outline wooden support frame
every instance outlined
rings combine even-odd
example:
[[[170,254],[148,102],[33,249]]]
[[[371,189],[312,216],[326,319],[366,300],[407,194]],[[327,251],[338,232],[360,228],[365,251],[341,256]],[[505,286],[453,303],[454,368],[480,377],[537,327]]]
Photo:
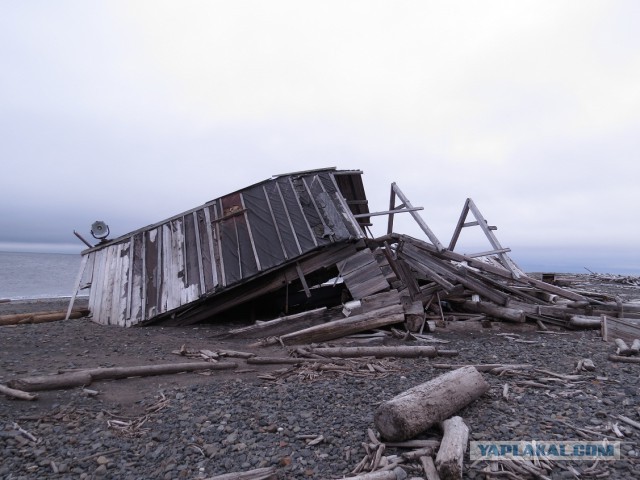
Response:
[[[448,250],[454,251],[456,245],[461,233],[462,229],[466,227],[479,226],[487,238],[493,249],[493,250],[467,255],[472,258],[491,255],[496,255],[502,265],[510,271],[515,278],[519,278],[522,271],[506,253],[511,250],[502,246],[493,232],[497,227],[493,226],[489,226],[488,222],[484,217],[471,198],[467,198],[449,244]],[[465,222],[470,211],[477,221]]]
[[[419,214],[417,213],[416,209],[400,189],[395,182],[391,184],[391,188],[388,227],[388,234],[392,234],[394,214],[406,211],[410,213],[419,226],[439,251],[443,251],[446,249]],[[395,206],[396,196],[403,202],[400,206]]]

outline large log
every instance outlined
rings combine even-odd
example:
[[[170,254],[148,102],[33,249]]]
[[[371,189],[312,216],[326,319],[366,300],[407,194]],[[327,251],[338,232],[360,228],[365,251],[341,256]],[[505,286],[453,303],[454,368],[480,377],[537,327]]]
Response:
[[[462,303],[464,309],[470,311],[483,313],[495,318],[511,322],[524,323],[526,320],[525,312],[521,310],[512,308],[499,306],[492,303],[480,301],[476,302],[468,300]]]
[[[312,327],[281,336],[280,341],[286,345],[320,342],[331,340],[356,333],[381,327],[397,323],[402,323],[404,319],[403,307],[400,304],[391,306],[354,316],[329,322],[325,324]]]
[[[405,470],[400,467],[396,467],[392,470],[382,470],[378,471],[355,476],[353,477],[348,477],[349,480],[403,480],[407,478],[407,474]]]
[[[34,323],[41,323],[64,320],[66,316],[66,311],[48,311],[46,312],[36,312],[17,314],[9,314],[0,316],[0,326]],[[89,309],[72,310],[70,318],[75,319],[81,318],[89,314]]]
[[[571,315],[569,321],[569,325],[574,328],[595,329],[601,328],[601,317],[595,316],[575,315]]]
[[[411,438],[424,431],[433,425],[446,419],[488,391],[490,387],[479,372],[473,367],[464,367],[434,378],[428,382],[416,386],[381,404],[374,413],[374,423],[384,438],[390,441],[400,441]]]
[[[275,467],[266,467],[242,472],[236,472],[218,475],[211,477],[209,477],[205,480],[264,480],[277,479]]]
[[[426,319],[425,311],[423,306],[422,301],[416,300],[418,301],[411,302],[405,305],[405,324],[407,328],[410,332],[419,332]]]
[[[85,371],[80,370],[56,375],[51,375],[35,376],[8,380],[9,387],[28,392],[47,390],[54,390],[72,388],[91,384],[92,380],[91,375]]]
[[[219,370],[236,368],[237,364],[230,362],[209,363],[205,362],[182,363],[149,365],[126,367],[118,367],[87,369],[79,370],[56,375],[48,375],[27,377],[9,380],[8,385],[13,388],[29,392],[33,391],[52,390],[70,388],[91,384],[94,380],[115,379],[132,377],[160,375],[203,370]]]
[[[455,416],[443,422],[443,437],[436,457],[435,464],[441,480],[461,480],[463,477],[463,465],[464,455],[466,451],[469,433],[469,429],[461,417]]]
[[[432,358],[438,356],[438,350],[432,346],[375,346],[371,347],[333,347],[311,348],[307,349],[310,353],[330,357],[353,358],[351,357],[375,357],[379,358],[386,357],[393,357],[414,358],[425,357]]]

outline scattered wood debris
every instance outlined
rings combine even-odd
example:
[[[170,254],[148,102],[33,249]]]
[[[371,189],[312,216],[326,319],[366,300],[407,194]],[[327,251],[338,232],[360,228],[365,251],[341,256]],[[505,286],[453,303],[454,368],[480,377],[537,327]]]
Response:
[[[54,375],[47,375],[27,377],[12,379],[8,382],[9,387],[28,392],[71,388],[89,385],[94,381],[109,379],[117,379],[133,377],[172,374],[189,371],[208,370],[222,370],[236,368],[237,363],[227,362],[210,363],[204,362],[194,362],[192,363],[181,363],[119,367],[85,369],[69,371]]]

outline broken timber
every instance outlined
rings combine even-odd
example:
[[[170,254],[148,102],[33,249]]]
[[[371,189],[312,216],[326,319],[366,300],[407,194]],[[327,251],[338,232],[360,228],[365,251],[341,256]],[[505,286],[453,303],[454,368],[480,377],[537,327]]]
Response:
[[[369,313],[403,304],[405,327],[411,332],[432,331],[437,323],[445,326],[447,321],[469,319],[468,311],[478,312],[486,327],[494,319],[516,322],[534,321],[544,329],[546,323],[572,328],[598,327],[598,316],[640,317],[640,307],[562,288],[524,274],[511,258],[474,202],[467,198],[448,248],[437,238],[398,185],[392,183],[389,211],[370,213],[360,171],[326,168],[277,176],[216,199],[194,209],[83,251],[76,292],[90,286],[89,305],[91,319],[102,324],[129,326],[159,323],[172,327],[219,319],[255,318],[273,320],[230,332],[236,338],[280,338],[283,344],[322,341],[399,322],[399,312],[377,320]],[[464,227],[480,226],[492,249],[466,255],[453,251]],[[392,232],[394,215],[403,212],[410,213],[427,237],[428,242]],[[371,216],[389,215],[388,234],[380,238],[368,238]],[[466,222],[467,214],[473,214],[475,221]]]

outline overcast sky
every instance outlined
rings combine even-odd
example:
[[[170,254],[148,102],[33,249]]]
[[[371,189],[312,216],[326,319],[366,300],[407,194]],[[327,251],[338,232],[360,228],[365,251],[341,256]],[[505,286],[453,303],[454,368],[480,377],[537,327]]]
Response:
[[[389,184],[395,180],[414,205],[424,206],[423,217],[443,243],[448,243],[466,197],[471,197],[518,260],[518,250],[553,259],[580,252],[604,262],[635,265],[640,273],[640,161],[640,1],[321,1],[126,1],[98,2],[2,2],[0,8],[0,250],[38,250],[78,252],[84,247],[72,234],[74,229],[88,237],[93,220],[106,220],[113,235],[121,235],[279,173],[330,166],[362,170],[372,211],[388,209]],[[411,221],[398,222],[398,230],[422,237]],[[387,220],[381,217],[374,233],[384,233]],[[469,227],[462,235],[466,243],[477,234]]]

